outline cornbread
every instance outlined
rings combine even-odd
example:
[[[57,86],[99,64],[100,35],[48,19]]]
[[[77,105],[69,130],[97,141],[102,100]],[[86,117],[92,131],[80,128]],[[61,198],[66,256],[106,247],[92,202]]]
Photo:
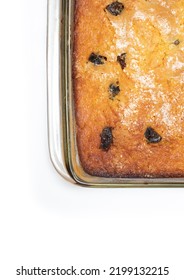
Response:
[[[75,0],[75,19],[73,65],[73,81],[78,153],[82,167],[88,174],[106,177],[184,177],[184,16],[184,0],[121,0],[117,1],[107,0]]]

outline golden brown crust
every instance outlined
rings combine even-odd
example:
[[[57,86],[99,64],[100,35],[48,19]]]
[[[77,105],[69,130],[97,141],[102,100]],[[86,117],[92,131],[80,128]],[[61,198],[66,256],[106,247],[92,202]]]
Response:
[[[105,8],[113,0],[76,0],[75,17],[74,48],[74,78],[74,91],[77,131],[77,140],[80,159],[82,166],[87,173],[94,175],[110,177],[184,177],[184,171],[184,71],[184,20],[183,15],[184,1],[178,0],[156,0],[152,1],[138,0],[121,0],[125,7],[121,15],[115,16],[111,15]],[[100,148],[102,130],[106,127],[112,127],[113,143],[107,151]],[[152,127],[163,137],[159,143],[150,144],[144,135],[147,127]],[[95,65],[88,60],[91,53],[97,53],[108,58],[103,65]],[[110,84],[115,84],[119,82],[120,92],[116,97],[110,99],[108,89]],[[126,66],[123,70],[117,60],[117,56],[126,53]],[[174,43],[177,39],[179,42]]]

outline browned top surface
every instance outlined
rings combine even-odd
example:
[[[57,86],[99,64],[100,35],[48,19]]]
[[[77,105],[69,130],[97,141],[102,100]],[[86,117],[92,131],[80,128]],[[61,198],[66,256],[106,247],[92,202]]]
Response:
[[[124,9],[120,16],[112,16],[105,8],[113,0],[76,0],[75,27],[74,68],[74,80],[77,128],[77,136],[80,158],[82,165],[87,172],[91,174],[106,176],[144,176],[148,177],[171,176],[184,176],[184,38],[184,0],[123,0]],[[113,143],[108,151],[100,150],[100,135],[104,127],[112,127]],[[145,130],[149,126],[153,127],[162,137],[162,141],[155,144],[149,144],[144,135]],[[87,60],[92,52],[107,56],[107,61],[102,65],[95,65]],[[112,100],[110,99],[108,89],[110,84],[118,81],[121,92]],[[117,56],[126,52],[126,67],[123,71],[117,61]],[[172,43],[177,40],[181,42],[177,45]]]

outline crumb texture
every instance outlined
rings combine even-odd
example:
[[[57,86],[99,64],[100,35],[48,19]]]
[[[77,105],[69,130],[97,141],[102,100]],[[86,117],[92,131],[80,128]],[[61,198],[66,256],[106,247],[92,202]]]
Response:
[[[74,49],[73,58],[73,76],[75,109],[77,132],[77,143],[81,165],[88,174],[111,177],[184,177],[184,15],[184,0],[121,0],[117,1],[107,0],[76,0],[75,9]]]

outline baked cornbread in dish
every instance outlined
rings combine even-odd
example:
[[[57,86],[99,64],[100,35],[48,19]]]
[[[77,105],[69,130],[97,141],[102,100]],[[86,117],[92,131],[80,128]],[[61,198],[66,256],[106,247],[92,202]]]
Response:
[[[78,153],[82,167],[88,174],[106,177],[184,177],[184,16],[184,0],[122,0],[117,1],[107,0],[75,0],[75,19],[73,65],[73,80]]]

